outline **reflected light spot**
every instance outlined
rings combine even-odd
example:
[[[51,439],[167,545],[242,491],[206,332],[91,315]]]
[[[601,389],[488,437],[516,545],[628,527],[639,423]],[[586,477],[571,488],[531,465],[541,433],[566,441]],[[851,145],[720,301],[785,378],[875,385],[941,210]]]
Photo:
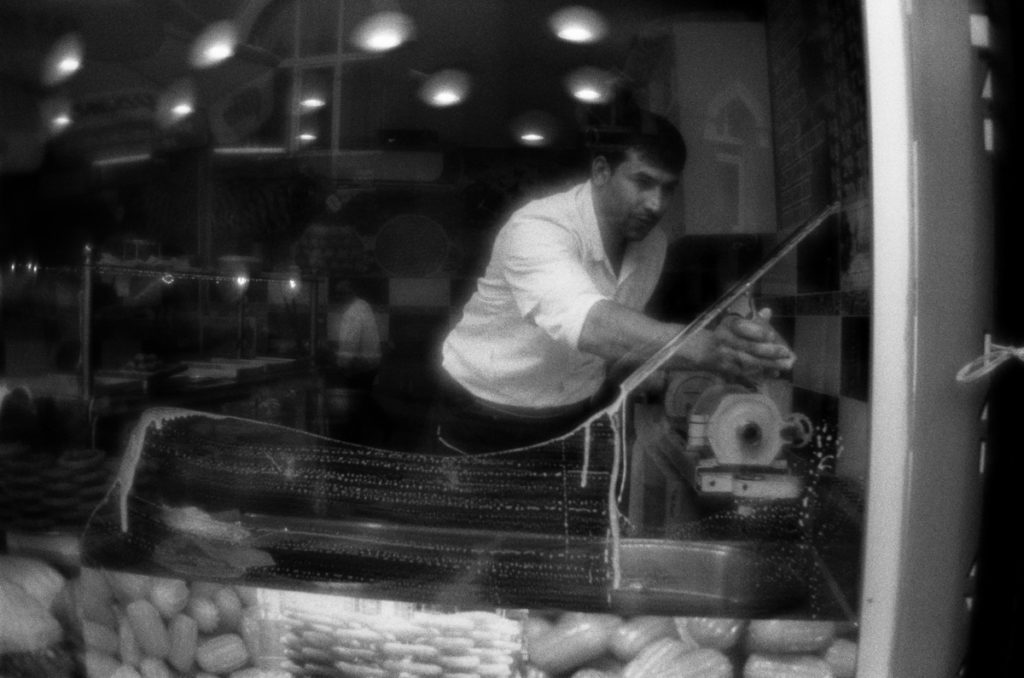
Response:
[[[43,100],[40,105],[40,110],[42,118],[53,135],[59,133],[71,125],[73,121],[70,102],[66,98],[60,97],[56,97]]]
[[[570,6],[560,10],[551,16],[549,24],[556,36],[563,40],[575,43],[588,43],[597,41],[603,38],[607,32],[607,24],[601,15],[594,10],[581,6]]]
[[[79,58],[75,57],[67,57],[58,62],[58,68],[62,73],[69,74],[73,73],[81,67],[81,62]]]
[[[470,78],[468,74],[458,69],[446,69],[437,72],[427,78],[420,89],[420,97],[427,105],[442,107],[456,105],[465,100],[470,90]]]
[[[233,23],[226,21],[221,21],[209,25],[194,41],[190,53],[190,61],[193,66],[201,68],[209,67],[221,62],[233,56],[237,42],[237,31]]]
[[[572,42],[588,42],[594,40],[594,35],[591,30],[583,26],[572,25],[562,28],[557,34],[559,38]]]
[[[414,32],[414,25],[411,18],[400,12],[387,11],[375,14],[369,17],[356,28],[353,37],[355,44],[366,51],[379,52],[394,49],[410,39]]]
[[[433,96],[432,100],[436,105],[445,106],[455,104],[461,100],[458,94],[454,92],[445,90],[437,93]]]
[[[233,55],[233,47],[228,43],[222,42],[209,46],[204,50],[204,54],[208,61],[212,63],[225,60]]]
[[[164,91],[160,93],[155,114],[157,124],[164,128],[174,125],[193,113],[195,109],[195,87],[190,78],[182,78],[167,86]]]
[[[614,82],[614,77],[607,72],[597,68],[589,67],[583,67],[572,72],[566,79],[566,85],[572,96],[578,100],[588,103],[604,103],[611,99]]]
[[[322,108],[326,103],[323,98],[311,96],[303,99],[300,104],[303,108],[311,110]]]
[[[519,143],[529,146],[545,146],[553,142],[558,134],[558,124],[555,118],[550,114],[540,110],[533,110],[521,114],[512,122],[511,129],[513,136]]]
[[[56,41],[43,62],[42,77],[45,84],[54,85],[62,82],[81,69],[84,58],[84,50],[82,40],[75,34],[67,34]]]

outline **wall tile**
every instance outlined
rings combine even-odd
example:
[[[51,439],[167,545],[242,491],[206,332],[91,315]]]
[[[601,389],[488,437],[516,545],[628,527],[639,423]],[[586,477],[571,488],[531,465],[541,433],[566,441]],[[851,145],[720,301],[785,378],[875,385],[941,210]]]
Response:
[[[869,316],[871,313],[871,295],[870,290],[863,289],[861,290],[844,290],[840,296],[840,314],[846,316]]]
[[[801,294],[796,297],[796,314],[805,316],[820,315],[839,315],[840,307],[840,296],[838,292],[822,292],[818,293]]]
[[[844,202],[844,216],[840,252],[843,290],[869,290],[871,285],[871,256],[872,232],[871,201],[867,198],[859,200],[851,200]]]
[[[477,278],[451,278],[451,300],[452,306],[461,312],[462,308],[476,290]]]
[[[796,318],[789,316],[782,316],[776,315],[773,308],[773,315],[771,321],[771,325],[779,334],[786,343],[792,348],[795,343],[795,334]]]
[[[358,296],[362,298],[372,305],[377,306],[383,306],[388,304],[388,280],[383,278],[355,278],[350,281],[352,288]]]
[[[841,329],[841,372],[840,395],[863,401],[868,399],[870,371],[870,319],[866,317],[843,317]]]
[[[840,392],[841,338],[841,319],[837,316],[801,316],[796,318],[794,348],[797,358],[793,371],[794,386],[816,391],[820,393],[838,396]]]
[[[762,279],[760,285],[761,293],[765,295],[782,296],[791,296],[796,294],[798,290],[797,283],[797,252],[795,251],[783,257]]]
[[[794,387],[792,392],[793,402],[792,412],[804,414],[809,417],[814,425],[816,431],[836,431],[839,426],[839,398],[803,388]]]
[[[773,318],[788,316],[795,316],[797,305],[795,296],[762,296],[757,297],[756,302],[758,308],[765,307],[770,308],[773,314]]]
[[[389,281],[389,305],[393,307],[448,307],[451,303],[450,281],[445,278],[394,278]]]
[[[793,387],[791,383],[784,379],[770,379],[762,383],[761,390],[773,400],[780,412],[784,417],[790,414],[793,410]]]
[[[866,484],[870,454],[869,444],[870,438],[870,408],[868,404],[859,400],[850,398],[839,398],[839,432],[841,443],[836,465],[837,475]]]
[[[376,319],[379,332],[379,337],[381,342],[388,342],[390,339],[390,314],[387,312],[375,311],[374,315]]]
[[[840,287],[839,241],[840,223],[838,219],[832,218],[819,227],[797,246],[797,275],[798,293],[813,293],[838,291]]]
[[[424,309],[405,309],[400,311],[393,309],[388,314],[388,340],[401,355],[401,360],[425,359],[431,362],[423,364],[428,367],[435,364],[436,356],[450,327],[450,316],[448,310]]]

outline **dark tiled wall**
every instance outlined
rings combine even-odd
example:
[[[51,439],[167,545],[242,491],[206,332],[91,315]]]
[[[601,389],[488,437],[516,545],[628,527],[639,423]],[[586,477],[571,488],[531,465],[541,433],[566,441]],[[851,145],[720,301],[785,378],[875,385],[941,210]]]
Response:
[[[837,470],[844,476],[863,480],[867,466],[871,315],[870,301],[871,237],[866,100],[860,3],[854,0],[768,0],[767,24],[776,164],[777,200],[780,229],[783,233],[810,218],[831,203],[838,201],[842,210],[805,241],[771,273],[761,286],[761,302],[774,310],[776,324],[799,355],[789,386],[779,389],[790,397],[793,410],[809,415],[821,428],[838,432],[841,442]]]

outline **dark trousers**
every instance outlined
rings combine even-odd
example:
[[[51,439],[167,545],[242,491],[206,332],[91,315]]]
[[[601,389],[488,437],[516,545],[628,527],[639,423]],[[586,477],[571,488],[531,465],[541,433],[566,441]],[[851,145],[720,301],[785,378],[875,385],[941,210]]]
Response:
[[[591,416],[606,399],[607,395],[604,391],[592,398],[566,406],[554,408],[526,408],[502,405],[478,398],[445,374],[441,379],[437,415],[439,444],[438,452],[456,451],[470,454],[491,452],[532,445],[559,437],[570,432]]]

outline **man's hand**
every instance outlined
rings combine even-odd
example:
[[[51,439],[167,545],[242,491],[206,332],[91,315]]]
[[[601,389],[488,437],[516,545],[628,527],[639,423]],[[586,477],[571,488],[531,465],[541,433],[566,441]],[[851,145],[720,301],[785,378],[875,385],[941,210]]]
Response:
[[[701,369],[724,372],[756,381],[790,369],[795,361],[794,354],[769,323],[771,315],[770,309],[764,309],[750,318],[730,315],[723,318],[715,330],[703,330],[681,347],[666,366],[671,369]],[[607,299],[594,304],[583,327],[578,346],[579,350],[597,355],[607,360],[609,377],[618,380],[684,330],[682,325],[657,321]]]
[[[765,377],[776,377],[783,371],[791,369],[795,361],[795,354],[770,325],[771,309],[761,309],[754,318],[744,318],[735,314],[725,315],[712,333],[707,367],[756,380]]]

